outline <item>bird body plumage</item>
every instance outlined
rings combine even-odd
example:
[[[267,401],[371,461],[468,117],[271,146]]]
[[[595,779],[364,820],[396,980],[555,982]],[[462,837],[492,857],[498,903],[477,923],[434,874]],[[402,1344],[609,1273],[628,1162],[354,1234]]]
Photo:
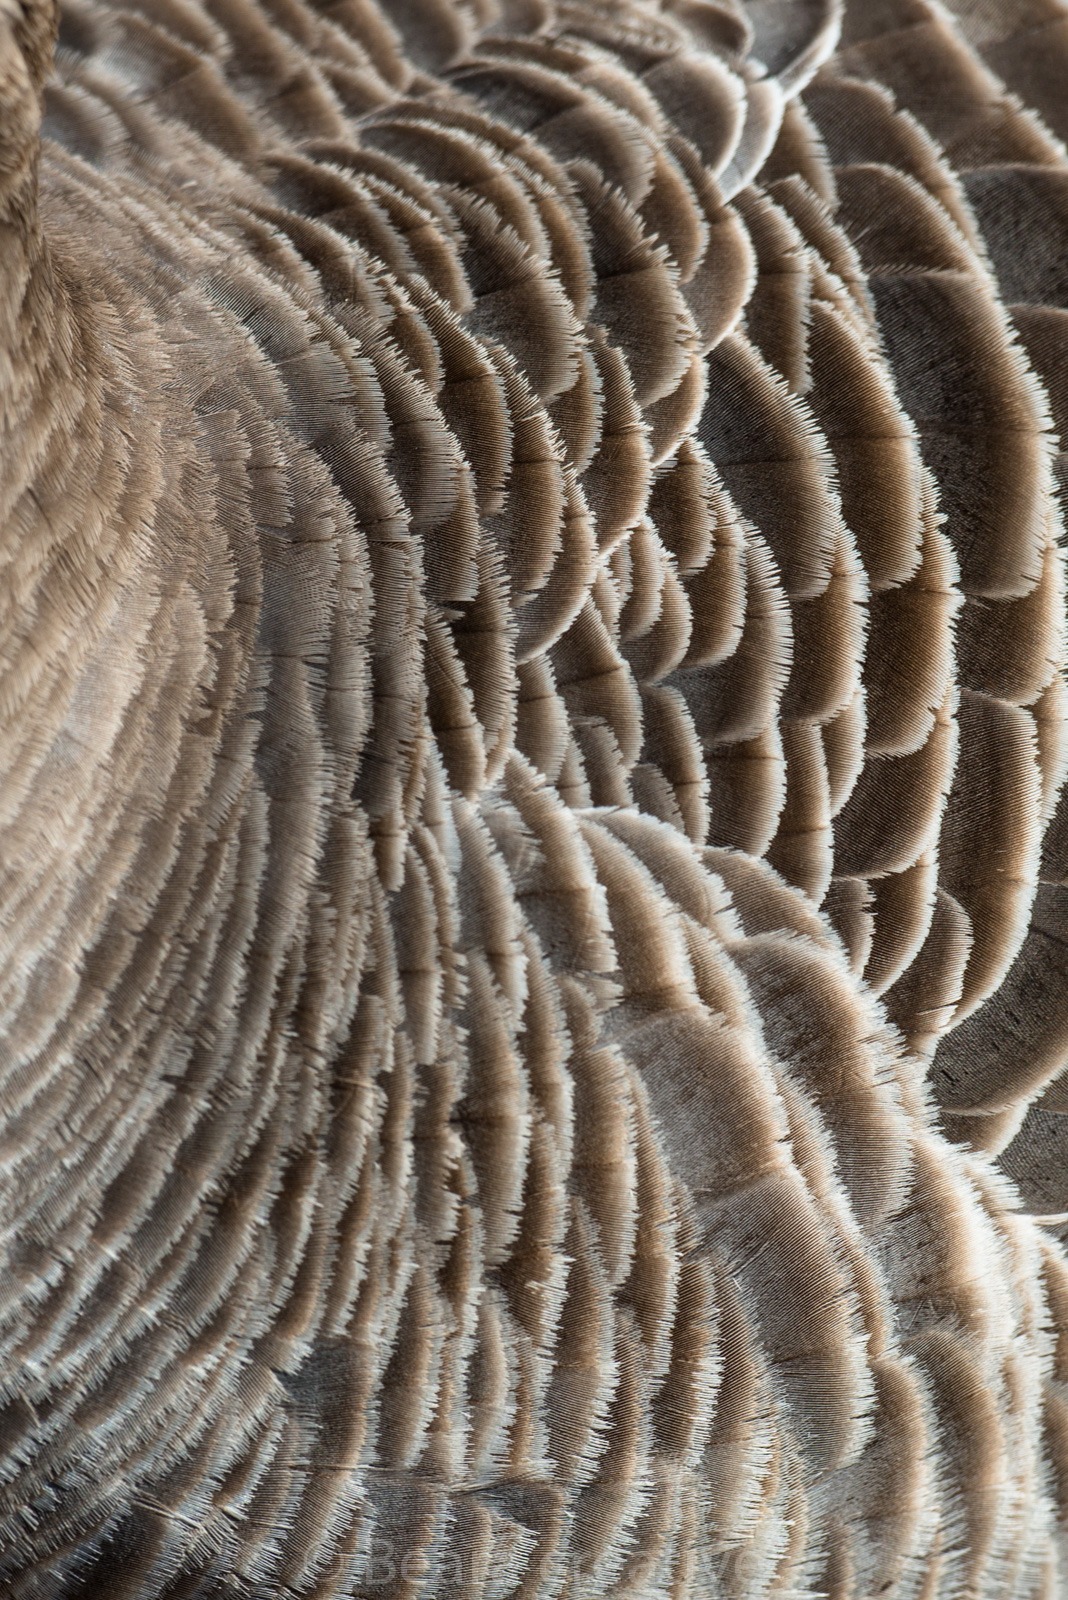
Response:
[[[7,1600],[774,1600],[1052,1600],[1068,1594],[1068,721],[1062,504],[1068,412],[1068,10],[1060,0],[411,0],[58,0],[0,0],[0,1591]]]

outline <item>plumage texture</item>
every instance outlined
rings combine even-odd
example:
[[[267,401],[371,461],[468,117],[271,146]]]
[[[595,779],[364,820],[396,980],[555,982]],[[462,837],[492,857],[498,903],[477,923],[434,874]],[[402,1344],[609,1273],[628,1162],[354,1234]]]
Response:
[[[12,1600],[404,1599],[1049,1600],[1068,1595],[1068,733],[1062,492],[1068,456],[1068,7],[1043,0],[595,0],[61,0],[0,0],[0,1380],[0,1593]]]

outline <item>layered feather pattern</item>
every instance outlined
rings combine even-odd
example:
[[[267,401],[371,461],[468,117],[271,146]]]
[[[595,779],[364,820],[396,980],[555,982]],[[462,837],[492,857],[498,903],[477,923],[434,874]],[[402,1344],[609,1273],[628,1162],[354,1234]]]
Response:
[[[596,1600],[1052,1600],[1068,1594],[1068,727],[1062,494],[1068,465],[1068,8],[1055,0],[461,0],[60,0],[0,0],[0,1593],[12,1600]]]

